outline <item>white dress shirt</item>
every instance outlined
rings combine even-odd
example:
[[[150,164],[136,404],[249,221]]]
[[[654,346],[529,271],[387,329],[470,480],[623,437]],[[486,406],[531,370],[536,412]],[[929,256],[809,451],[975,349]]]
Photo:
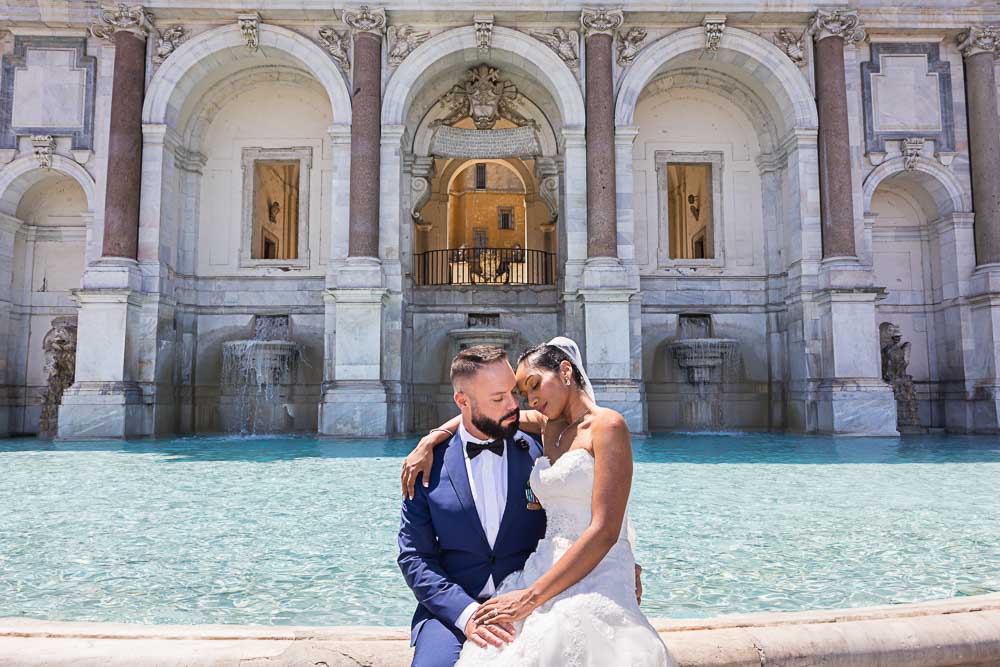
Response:
[[[490,547],[494,547],[507,500],[507,475],[509,446],[505,444],[503,455],[499,456],[489,451],[483,451],[473,459],[469,459],[466,447],[468,442],[478,443],[489,442],[489,440],[481,440],[472,436],[461,423],[458,430],[462,442],[463,454],[473,499],[478,515]],[[456,625],[460,631],[464,632],[469,619],[478,607],[479,602],[472,602],[463,612],[456,621]],[[491,574],[480,594],[480,597],[491,597],[495,592],[495,584]]]

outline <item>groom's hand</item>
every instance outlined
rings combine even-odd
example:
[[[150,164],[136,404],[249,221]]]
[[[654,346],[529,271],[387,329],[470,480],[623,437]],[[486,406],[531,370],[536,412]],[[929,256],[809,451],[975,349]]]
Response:
[[[472,641],[479,646],[485,648],[488,644],[499,647],[506,643],[513,641],[515,631],[512,625],[508,623],[500,623],[488,625],[480,625],[471,619],[466,623],[465,634],[467,639]]]

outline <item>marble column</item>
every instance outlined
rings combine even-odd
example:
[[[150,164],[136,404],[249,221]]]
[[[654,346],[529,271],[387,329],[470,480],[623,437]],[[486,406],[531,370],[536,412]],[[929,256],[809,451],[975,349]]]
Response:
[[[146,402],[140,385],[143,347],[143,308],[142,278],[137,263],[140,208],[140,181],[144,140],[141,118],[145,81],[145,45],[151,26],[143,7],[122,5],[101,12],[101,22],[90,29],[93,35],[111,41],[115,49],[107,163],[102,258],[87,266],[76,297],[80,305],[78,316],[78,341],[75,382],[64,394],[58,417],[59,438],[120,438],[152,434],[152,400]]]
[[[621,138],[616,137],[614,114],[613,48],[616,34],[624,22],[623,10],[583,9],[580,18],[582,32],[585,37],[586,107],[585,149],[586,155],[587,255],[577,294],[582,310],[583,339],[581,344],[599,403],[622,412],[631,431],[639,433],[647,430],[643,386],[641,382],[641,318],[638,313],[638,278],[631,255],[626,259],[619,257],[618,198],[617,160],[623,155],[627,156],[634,136],[625,131]],[[567,287],[571,284],[567,274]]]
[[[350,193],[350,223],[349,256],[354,257],[379,257],[379,219],[380,173],[382,36],[380,30],[370,28],[354,31],[354,47],[351,148]]]
[[[819,120],[820,200],[821,208],[823,257],[851,257],[855,255],[853,188],[844,57],[844,44],[865,38],[856,12],[820,11],[813,17],[810,28],[815,44],[815,66],[816,96]]]
[[[616,189],[613,60],[614,33],[623,21],[622,12],[583,11],[581,22],[585,36],[586,80],[586,118],[588,237],[587,247],[588,257],[617,257]]]
[[[329,277],[326,297],[327,341],[323,400],[319,407],[319,431],[326,435],[351,436],[383,436],[397,431],[399,427],[393,412],[398,407],[387,388],[387,362],[392,344],[391,319],[387,306],[395,301],[387,287],[386,268],[380,259],[380,208],[383,137],[381,122],[381,98],[382,44],[387,22],[384,10],[362,6],[357,10],[344,10],[342,19],[351,29],[354,47],[352,115],[350,145],[350,175],[348,257],[335,261]]]
[[[145,83],[145,54],[146,42],[144,34],[122,29],[114,32],[115,55],[108,146],[108,164],[106,178],[105,217],[102,255],[137,259],[142,148],[143,142],[141,118]]]
[[[972,342],[966,349],[971,349],[966,380],[966,393],[971,395],[972,431],[979,433],[1000,433],[1000,178],[1000,119],[998,113],[994,58],[1000,44],[1000,25],[973,26],[959,37],[959,45],[964,57],[965,84],[969,130],[969,147],[972,184],[976,268],[971,274],[969,299]]]
[[[845,47],[865,37],[856,11],[819,11],[810,21],[810,31],[815,41],[816,91],[819,123],[818,134],[819,183],[822,254],[815,290],[803,292],[803,312],[813,311],[817,326],[805,328],[812,333],[805,345],[819,351],[818,366],[806,367],[805,392],[808,430],[825,434],[897,436],[895,400],[891,389],[882,379],[878,328],[875,305],[883,290],[875,285],[871,268],[856,257],[851,151],[845,72]],[[801,385],[794,388],[797,396],[801,391]]]
[[[964,57],[965,83],[969,129],[969,147],[972,177],[973,210],[975,215],[976,260],[978,265],[1000,263],[1000,180],[997,176],[1000,172],[1000,117],[998,109],[994,59],[1000,42],[1000,26],[978,26],[970,29],[961,36],[960,48]]]

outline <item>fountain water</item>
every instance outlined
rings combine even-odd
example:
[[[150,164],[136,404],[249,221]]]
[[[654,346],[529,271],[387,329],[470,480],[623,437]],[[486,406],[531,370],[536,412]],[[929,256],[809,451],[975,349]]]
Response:
[[[695,387],[697,393],[683,401],[681,415],[684,426],[700,430],[721,428],[724,424],[722,389],[724,383],[734,377],[739,370],[738,340],[712,337],[712,323],[710,315],[681,315],[679,317],[679,338],[667,344],[668,350],[676,360],[679,366],[686,370],[687,382]]]
[[[255,335],[253,339],[228,341],[223,344],[223,356],[221,413],[224,431],[251,434],[283,432],[293,430],[293,416],[290,405],[301,359],[301,347],[290,339],[289,320],[288,316],[256,316],[255,321]]]

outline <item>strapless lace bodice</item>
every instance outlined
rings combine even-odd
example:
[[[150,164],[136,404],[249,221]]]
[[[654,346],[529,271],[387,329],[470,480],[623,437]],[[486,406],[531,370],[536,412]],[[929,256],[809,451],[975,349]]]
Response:
[[[553,464],[547,456],[538,457],[530,476],[531,488],[546,512],[547,529],[545,539],[567,539],[571,545],[586,529],[592,521],[592,502],[594,475],[594,458],[588,451],[583,449],[575,449],[562,454]],[[619,539],[629,539],[627,512]]]
[[[570,667],[604,667],[608,665],[629,665],[633,667],[675,667],[656,632],[639,609],[635,596],[634,560],[628,534],[627,515],[618,541],[596,567],[582,579],[540,606],[522,622],[515,623],[516,639],[501,649],[491,646],[480,648],[472,642],[466,641],[456,667],[544,667],[555,665]],[[537,458],[529,479],[531,488],[546,512],[547,529],[535,552],[527,559],[524,569],[507,577],[498,588],[498,594],[528,587],[548,571],[566,552],[590,525],[595,463],[593,456],[583,448],[566,452],[553,463],[546,457]]]

